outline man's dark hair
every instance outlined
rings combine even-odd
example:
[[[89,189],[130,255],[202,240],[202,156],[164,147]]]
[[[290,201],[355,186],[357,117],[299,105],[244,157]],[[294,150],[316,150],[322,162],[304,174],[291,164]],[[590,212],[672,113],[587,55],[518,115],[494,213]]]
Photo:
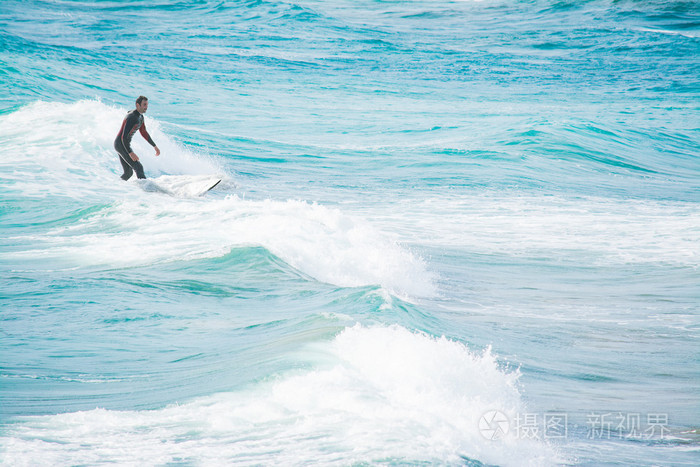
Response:
[[[142,95],[136,99],[136,104],[141,105],[143,101],[148,101],[148,98]]]

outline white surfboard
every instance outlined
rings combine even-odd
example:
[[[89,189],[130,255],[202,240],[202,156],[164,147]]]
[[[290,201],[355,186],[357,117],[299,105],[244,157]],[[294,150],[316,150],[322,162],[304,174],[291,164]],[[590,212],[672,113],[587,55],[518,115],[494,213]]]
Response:
[[[146,191],[167,193],[172,196],[183,198],[188,198],[201,196],[209,191],[221,182],[221,177],[210,175],[163,175],[152,179],[138,180],[139,185]]]

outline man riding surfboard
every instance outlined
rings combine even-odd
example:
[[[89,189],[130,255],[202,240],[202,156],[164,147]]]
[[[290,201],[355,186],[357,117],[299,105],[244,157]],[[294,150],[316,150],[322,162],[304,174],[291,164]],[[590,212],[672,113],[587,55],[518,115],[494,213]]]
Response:
[[[134,111],[129,112],[123,121],[122,125],[114,143],[114,146],[119,155],[124,172],[121,178],[126,181],[131,177],[135,170],[138,179],[145,179],[144,169],[138,157],[131,147],[131,140],[137,129],[145,139],[155,148],[156,156],[160,155],[159,149],[146,130],[143,114],[145,114],[148,108],[148,98],[144,96],[139,96],[136,100],[136,107]]]

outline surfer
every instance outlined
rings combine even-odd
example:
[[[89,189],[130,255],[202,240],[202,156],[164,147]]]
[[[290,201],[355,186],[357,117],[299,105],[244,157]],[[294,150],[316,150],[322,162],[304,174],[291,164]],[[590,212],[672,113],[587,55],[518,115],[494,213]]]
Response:
[[[121,178],[126,181],[131,177],[134,171],[139,179],[145,179],[144,169],[138,157],[131,147],[131,140],[135,132],[138,130],[144,138],[155,148],[156,156],[160,156],[160,151],[146,130],[143,114],[145,114],[148,108],[148,98],[144,96],[139,96],[136,100],[136,107],[134,111],[129,112],[123,121],[121,128],[114,142],[114,146],[119,155],[124,172]]]

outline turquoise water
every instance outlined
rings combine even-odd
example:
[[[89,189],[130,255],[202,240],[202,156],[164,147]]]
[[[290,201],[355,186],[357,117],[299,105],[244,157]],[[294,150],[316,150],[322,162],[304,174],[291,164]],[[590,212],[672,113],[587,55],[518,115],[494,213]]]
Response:
[[[109,2],[5,0],[0,5],[0,460],[8,465],[696,465],[700,459],[700,285],[699,131],[700,6],[690,1],[297,1],[141,1]],[[122,171],[112,144],[123,117],[141,93],[151,100],[145,123],[163,153],[159,158],[138,134],[133,142],[149,177],[217,174],[224,181],[204,197],[170,196],[118,178]]]

